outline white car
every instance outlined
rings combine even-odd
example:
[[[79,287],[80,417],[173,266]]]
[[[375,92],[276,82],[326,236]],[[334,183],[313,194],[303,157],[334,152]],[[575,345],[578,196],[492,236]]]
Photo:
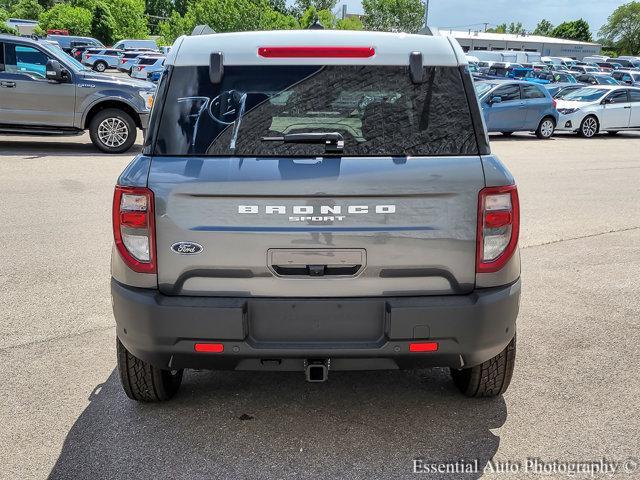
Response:
[[[557,131],[573,131],[589,139],[601,131],[606,131],[612,135],[624,130],[640,130],[640,88],[621,86],[599,85],[581,88],[569,93],[557,102],[557,109],[560,115],[557,127]]]
[[[164,68],[165,57],[161,56],[146,56],[144,55],[139,57],[137,62],[131,69],[131,77],[146,80],[149,74],[155,71],[162,71]]]

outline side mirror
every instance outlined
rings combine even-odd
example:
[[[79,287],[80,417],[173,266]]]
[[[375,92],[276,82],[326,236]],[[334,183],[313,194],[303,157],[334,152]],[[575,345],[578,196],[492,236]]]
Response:
[[[603,106],[604,105],[612,103],[612,102],[611,98],[605,98],[600,102]]]
[[[495,104],[500,103],[502,102],[502,98],[499,96],[494,96],[489,100],[489,104]]]
[[[46,79],[57,82],[62,82],[68,79],[68,74],[67,70],[63,68],[57,60],[49,59],[46,64]]]

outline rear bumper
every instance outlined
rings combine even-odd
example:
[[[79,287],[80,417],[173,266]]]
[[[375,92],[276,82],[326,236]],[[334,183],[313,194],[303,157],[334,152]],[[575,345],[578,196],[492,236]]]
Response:
[[[468,295],[419,297],[327,298],[321,299],[277,298],[170,297],[153,290],[125,286],[112,279],[111,285],[113,309],[119,338],[129,351],[138,357],[160,368],[197,368],[255,370],[303,370],[306,359],[330,359],[331,370],[418,368],[436,366],[460,368],[479,364],[498,354],[514,336],[520,296],[520,280],[508,286],[476,290]],[[432,340],[439,343],[437,352],[414,353],[409,351],[409,343]],[[199,342],[215,342],[224,344],[223,353],[196,353],[193,345]]]

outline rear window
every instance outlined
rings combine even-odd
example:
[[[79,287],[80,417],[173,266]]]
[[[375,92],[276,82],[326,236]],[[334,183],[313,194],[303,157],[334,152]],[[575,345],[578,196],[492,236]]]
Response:
[[[140,58],[138,62],[138,65],[151,65],[155,64],[158,59],[156,58]]]
[[[391,66],[229,66],[225,68],[222,83],[216,85],[211,83],[207,66],[174,68],[165,98],[155,146],[155,155],[257,156],[321,156],[325,154],[324,145],[266,141],[262,138],[295,133],[340,133],[344,139],[343,156],[461,155],[478,153],[478,147],[460,70],[454,67],[428,67],[425,83],[416,85],[411,82],[407,67]]]

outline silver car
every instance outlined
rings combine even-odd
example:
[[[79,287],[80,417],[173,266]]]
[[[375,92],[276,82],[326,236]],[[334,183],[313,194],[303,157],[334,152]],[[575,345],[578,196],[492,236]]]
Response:
[[[82,54],[82,58],[81,63],[99,72],[103,72],[108,68],[117,68],[122,51],[114,49],[87,49]]]
[[[116,325],[118,368],[125,394],[136,401],[166,401],[178,391],[185,368],[301,372],[308,382],[321,382],[341,370],[384,370],[449,367],[455,387],[470,398],[501,395],[508,387],[514,369],[516,322],[520,295],[519,206],[515,179],[491,151],[464,51],[447,37],[371,32],[304,30],[294,31],[228,33],[180,37],[167,61],[171,74],[165,80],[151,119],[143,153],[135,158],[118,178],[114,194],[111,296]]]
[[[146,80],[150,73],[163,70],[166,57],[142,55],[138,57],[137,62],[131,69],[131,77]]]

